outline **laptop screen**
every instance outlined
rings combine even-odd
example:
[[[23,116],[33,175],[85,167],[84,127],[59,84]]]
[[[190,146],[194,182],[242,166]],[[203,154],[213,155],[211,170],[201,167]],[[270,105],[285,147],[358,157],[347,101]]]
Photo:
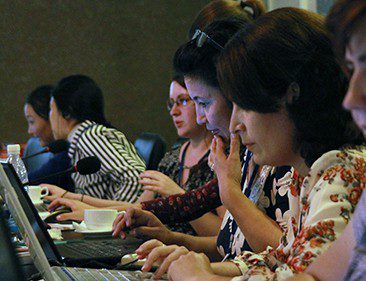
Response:
[[[46,226],[40,217],[37,211],[24,188],[11,164],[5,163],[1,163],[6,174],[9,180],[17,195],[20,202],[38,240],[42,247],[47,258],[51,264],[57,264],[59,265],[62,261],[61,257],[58,252],[55,245],[47,231]]]

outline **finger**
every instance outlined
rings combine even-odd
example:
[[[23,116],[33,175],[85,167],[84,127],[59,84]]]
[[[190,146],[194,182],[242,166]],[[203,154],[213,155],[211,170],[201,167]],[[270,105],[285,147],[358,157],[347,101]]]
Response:
[[[226,160],[227,158],[225,151],[225,145],[221,137],[217,136],[215,136],[216,140],[216,144],[215,149],[216,153],[215,154],[215,164],[218,164],[218,162],[221,162]]]
[[[58,197],[59,199],[59,197],[52,195],[47,195],[49,196],[44,196],[43,198],[44,200],[53,201],[57,199]]]
[[[117,237],[119,234],[123,240],[126,236],[126,235],[123,230],[126,228],[126,224],[125,219],[123,215],[120,215],[123,217],[116,223],[114,223],[113,227],[113,231],[112,235],[113,237]]]
[[[114,221],[112,225],[113,229],[114,229],[117,224],[123,219],[125,213],[121,213],[121,215],[120,213]]]
[[[150,178],[143,178],[139,180],[139,183],[143,185],[157,185],[158,183],[159,182],[155,180]]]
[[[188,253],[188,250],[184,247],[180,247],[166,257],[163,262],[159,267],[154,274],[154,278],[156,279],[160,279],[162,276],[168,269],[172,262],[173,262],[179,258],[179,257]]]
[[[82,221],[84,219],[82,215],[78,215],[74,212],[69,212],[71,213],[65,213],[58,216],[55,218],[59,221],[69,220],[73,220]]]
[[[160,246],[153,249],[148,256],[146,260],[146,261],[141,269],[143,271],[149,271],[153,265],[153,264],[159,260],[162,260],[170,254],[176,250],[177,246],[176,245],[172,245],[170,246]]]
[[[211,158],[215,156],[216,152],[216,138],[214,135],[214,138],[212,140],[210,149],[211,153],[210,151]],[[212,158],[211,160],[213,160]]]
[[[234,157],[238,157],[240,153],[239,154],[240,149],[240,145],[239,136],[236,134],[231,134],[230,139],[231,137],[230,145],[230,149],[229,158]]]
[[[147,241],[141,245],[140,246],[137,250],[136,248],[136,254],[138,254],[140,256],[144,255],[147,256],[154,248],[165,245],[160,241],[156,239],[152,239],[148,241]],[[143,256],[142,258],[144,258]]]
[[[160,172],[153,170],[147,170],[143,172],[138,176],[141,178],[156,178],[160,173]]]
[[[48,207],[49,211],[50,210],[54,209],[60,206],[65,206],[71,208],[71,209],[75,207],[75,205],[73,201],[68,199],[63,198],[59,198],[50,203],[50,205]]]
[[[145,184],[142,188],[143,190],[147,190],[155,192],[157,192],[161,189],[159,187],[147,185],[145,187]]]

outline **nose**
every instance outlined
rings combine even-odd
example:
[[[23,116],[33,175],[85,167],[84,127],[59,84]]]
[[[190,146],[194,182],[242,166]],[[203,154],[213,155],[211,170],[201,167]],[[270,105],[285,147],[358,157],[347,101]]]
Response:
[[[359,72],[355,70],[355,71],[352,76],[349,85],[349,87],[343,102],[343,107],[348,110],[350,110],[361,107],[366,108],[366,89],[365,91],[364,87],[366,84],[366,78],[362,76],[364,75],[357,73]]]
[[[180,110],[177,104],[175,103],[174,102],[173,106],[170,111],[170,115],[172,116],[176,116],[180,114]]]
[[[28,134],[32,136],[34,136],[34,134],[32,129],[29,125],[28,128]]]
[[[207,119],[205,113],[201,109],[196,106],[196,120],[197,124],[202,125],[206,124],[207,123]]]
[[[233,109],[231,115],[229,129],[231,133],[238,133],[236,132],[245,130],[245,127],[243,123],[243,120],[239,120],[238,115],[238,106],[235,104],[233,104]]]

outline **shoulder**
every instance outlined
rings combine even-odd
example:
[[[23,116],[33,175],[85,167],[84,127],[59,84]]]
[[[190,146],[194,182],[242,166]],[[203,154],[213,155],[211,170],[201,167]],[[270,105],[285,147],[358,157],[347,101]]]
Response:
[[[336,150],[330,151],[324,154],[318,159],[314,163],[311,168],[312,171],[316,171],[320,173],[324,172],[330,169],[334,169],[334,167],[346,167],[355,170],[355,171],[366,172],[366,146],[358,146],[356,147],[348,147],[340,150]]]

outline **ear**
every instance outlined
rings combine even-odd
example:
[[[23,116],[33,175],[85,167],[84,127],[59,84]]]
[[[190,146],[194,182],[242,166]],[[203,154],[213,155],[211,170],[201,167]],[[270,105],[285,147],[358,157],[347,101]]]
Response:
[[[300,87],[297,82],[293,82],[288,86],[286,94],[286,102],[287,104],[291,104],[297,100],[299,99],[300,93]]]

